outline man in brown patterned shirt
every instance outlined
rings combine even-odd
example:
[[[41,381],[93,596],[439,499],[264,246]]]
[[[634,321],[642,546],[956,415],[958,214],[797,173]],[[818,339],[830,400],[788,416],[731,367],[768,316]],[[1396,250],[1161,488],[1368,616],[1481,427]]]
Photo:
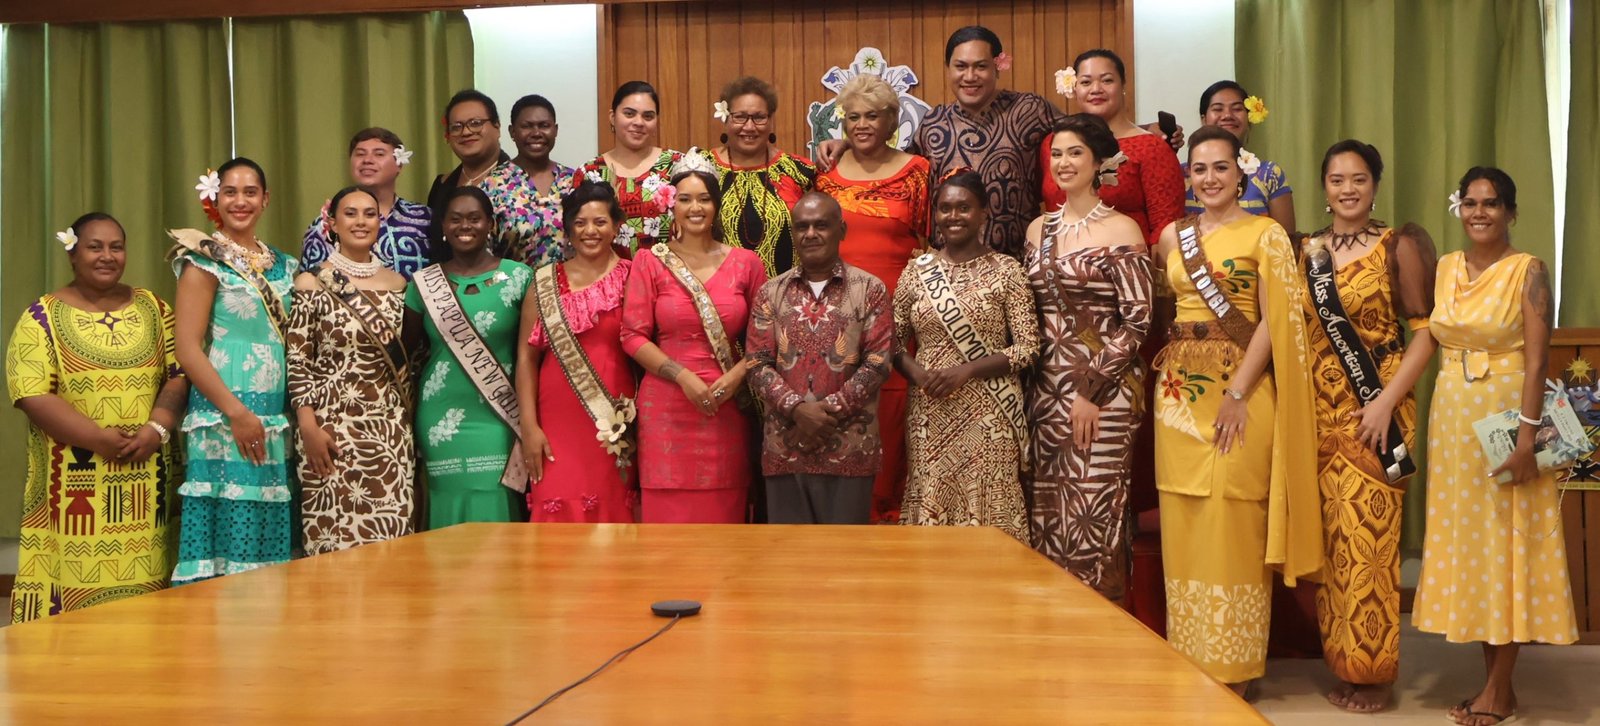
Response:
[[[795,247],[800,265],[766,282],[754,302],[747,334],[748,381],[766,405],[762,462],[771,523],[868,524],[873,481],[881,462],[881,444],[876,417],[878,391],[887,376],[894,342],[892,309],[883,281],[840,260],[839,247],[846,231],[839,205],[829,196],[813,191],[800,198],[792,212]]]

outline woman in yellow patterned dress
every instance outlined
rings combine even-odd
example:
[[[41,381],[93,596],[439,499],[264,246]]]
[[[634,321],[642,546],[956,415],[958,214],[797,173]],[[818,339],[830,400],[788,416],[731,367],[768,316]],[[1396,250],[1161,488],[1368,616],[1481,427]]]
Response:
[[[1511,677],[1521,642],[1569,644],[1578,639],[1554,475],[1537,469],[1534,440],[1544,411],[1544,383],[1554,306],[1547,267],[1540,259],[1512,248],[1508,231],[1517,214],[1515,183],[1504,171],[1490,167],[1474,167],[1462,178],[1455,196],[1469,248],[1446,255],[1439,262],[1430,332],[1442,351],[1428,427],[1429,492],[1422,572],[1411,621],[1420,631],[1443,634],[1450,643],[1482,642],[1487,676],[1483,689],[1448,712],[1460,724],[1492,726],[1515,715],[1518,706]],[[1472,425],[1483,418],[1515,407],[1523,418],[1513,455],[1491,472]]]
[[[30,420],[18,573],[13,591],[11,621],[18,623],[165,588],[173,570],[177,478],[170,437],[182,418],[188,387],[174,356],[172,309],[151,292],[120,283],[126,260],[125,232],[110,215],[90,213],[56,236],[65,244],[75,279],[67,285],[36,300],[21,317],[8,344],[6,368],[11,400]]]
[[[1249,681],[1264,675],[1273,568],[1281,571],[1287,584],[1316,573],[1321,567],[1321,528],[1313,460],[1304,454],[1314,447],[1309,342],[1302,310],[1306,292],[1285,231],[1273,219],[1249,214],[1236,203],[1252,161],[1231,133],[1209,125],[1190,136],[1190,184],[1206,211],[1167,226],[1160,234],[1157,256],[1176,295],[1176,318],[1168,343],[1157,358],[1156,467],[1167,597],[1169,642],[1209,674],[1243,694]]]
[[[1384,164],[1376,148],[1352,139],[1331,145],[1323,159],[1322,178],[1332,225],[1313,234],[1305,248],[1308,266],[1316,258],[1316,270],[1330,270],[1342,310],[1377,370],[1376,398],[1364,408],[1313,303],[1307,307],[1306,319],[1315,355],[1313,366],[1318,437],[1318,478],[1322,499],[1325,551],[1324,583],[1315,595],[1325,660],[1340,682],[1328,695],[1329,702],[1353,712],[1368,713],[1386,709],[1398,671],[1400,532],[1405,479],[1391,481],[1376,451],[1401,443],[1414,452],[1416,403],[1413,391],[1434,350],[1427,325],[1432,303],[1435,257],[1431,238],[1416,224],[1393,230],[1370,216]],[[1388,441],[1392,420],[1404,441]],[[1413,342],[1408,348],[1401,321],[1409,325]]]

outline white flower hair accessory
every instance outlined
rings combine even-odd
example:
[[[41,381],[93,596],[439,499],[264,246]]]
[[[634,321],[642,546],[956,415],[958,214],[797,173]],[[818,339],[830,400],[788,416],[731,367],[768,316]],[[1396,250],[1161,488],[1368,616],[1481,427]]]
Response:
[[[1320,255],[1326,250],[1326,243],[1323,237],[1317,236],[1306,238],[1303,248],[1306,255]]]
[[[411,162],[414,153],[403,145],[396,147],[393,154],[397,165],[403,167],[407,165]]]
[[[220,176],[214,171],[208,169],[207,174],[198,177],[199,182],[194,188],[199,194],[199,200],[203,202],[209,201],[214,203],[217,199],[220,192]]]
[[[1259,170],[1261,163],[1258,157],[1248,150],[1241,148],[1237,159],[1237,163],[1241,170],[1246,175],[1253,175]]]
[[[62,231],[55,233],[55,237],[64,247],[67,252],[72,252],[75,248],[79,240],[74,230],[70,227]]]
[[[1120,150],[1113,156],[1103,161],[1099,166],[1097,178],[1101,185],[1117,186],[1118,182],[1117,171],[1122,164],[1128,161],[1128,157]]]
[[[714,105],[714,118],[720,122],[726,123],[729,119],[731,115],[727,101],[718,100]]]
[[[1054,75],[1055,86],[1057,93],[1069,99],[1075,98],[1076,73],[1074,68],[1069,67],[1064,69],[1057,70]]]
[[[1462,217],[1461,208],[1463,201],[1458,190],[1451,193],[1448,198],[1449,204],[1448,212],[1458,219]]]

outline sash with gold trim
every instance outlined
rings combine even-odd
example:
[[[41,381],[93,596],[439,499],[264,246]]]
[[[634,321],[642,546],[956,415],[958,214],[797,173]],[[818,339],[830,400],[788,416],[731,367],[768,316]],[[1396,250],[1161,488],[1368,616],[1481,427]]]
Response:
[[[1224,332],[1242,351],[1247,350],[1257,326],[1229,301],[1212,276],[1212,269],[1200,241],[1196,217],[1191,216],[1180,219],[1176,225],[1179,238],[1179,251],[1186,272],[1207,306],[1214,314]]]
[[[328,293],[351,313],[369,339],[378,345],[383,354],[383,359],[395,385],[403,385],[408,381],[407,370],[410,364],[410,358],[398,332],[382,315],[380,310],[357,288],[346,274],[328,265],[318,265],[309,270]]]
[[[720,369],[725,373],[733,368],[744,355],[727,334],[714,303],[701,282],[678,256],[664,242],[653,245],[650,250],[689,294]],[[739,408],[748,409],[754,404],[747,387],[742,385],[734,394]]]
[[[535,272],[533,284],[536,304],[552,353],[558,362],[567,381],[582,403],[597,429],[596,439],[615,460],[620,475],[626,477],[626,469],[630,467],[634,448],[632,424],[636,415],[635,401],[631,398],[612,396],[604,385],[572,329],[559,300],[559,283],[555,263],[540,268]]]
[[[167,256],[169,260],[176,257],[180,249],[189,251],[226,266],[248,282],[260,299],[281,340],[287,340],[286,335],[288,324],[286,311],[282,299],[272,287],[261,271],[255,269],[246,258],[232,245],[225,245],[210,235],[192,228],[168,230],[169,236],[177,243]],[[275,259],[278,252],[268,247]]]
[[[455,359],[462,367],[478,392],[496,414],[511,431],[516,439],[501,478],[501,484],[520,493],[526,493],[529,478],[521,453],[520,408],[513,383],[470,319],[441,265],[435,264],[416,272],[413,278],[427,313]]]

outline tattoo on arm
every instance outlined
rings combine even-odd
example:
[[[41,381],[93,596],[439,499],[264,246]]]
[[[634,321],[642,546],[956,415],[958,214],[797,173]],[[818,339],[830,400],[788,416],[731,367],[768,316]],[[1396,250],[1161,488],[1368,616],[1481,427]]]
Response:
[[[155,408],[171,413],[175,421],[181,422],[187,404],[187,386],[179,386],[167,385],[162,388],[155,403]]]
[[[658,368],[657,373],[659,376],[669,381],[676,381],[677,375],[683,370],[682,366],[674,361],[669,359]]]
[[[1549,278],[1548,268],[1542,261],[1536,260],[1530,267],[1526,284],[1526,294],[1528,300],[1543,322],[1547,330],[1553,328],[1555,315],[1553,298]]]

